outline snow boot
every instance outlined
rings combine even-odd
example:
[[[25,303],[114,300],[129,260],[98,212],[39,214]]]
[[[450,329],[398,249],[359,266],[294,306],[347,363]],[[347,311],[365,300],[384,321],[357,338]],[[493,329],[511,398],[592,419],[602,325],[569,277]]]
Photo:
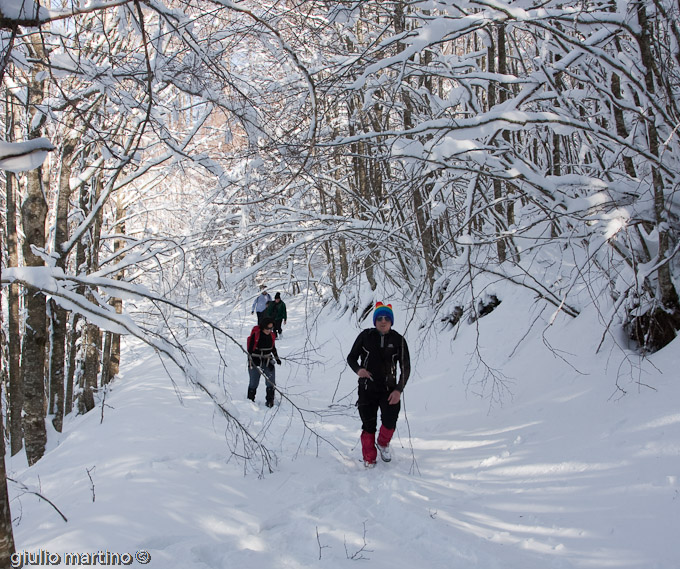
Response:
[[[385,446],[377,445],[377,448],[381,458],[383,462],[389,462],[393,459],[391,457],[391,453],[389,445]]]
[[[364,463],[366,467],[371,467],[375,465],[377,457],[377,453],[375,445],[375,434],[362,431],[361,436],[362,452]]]
[[[390,462],[392,458],[391,457],[391,453],[389,445],[395,429],[388,429],[381,425],[378,438],[377,444],[377,448],[380,454],[381,458],[384,462]]]
[[[256,389],[253,389],[249,388],[247,394],[247,398],[252,401],[254,402],[255,401]]]
[[[273,407],[274,404],[275,392],[274,388],[270,387],[267,387],[266,392],[266,406],[269,407]]]

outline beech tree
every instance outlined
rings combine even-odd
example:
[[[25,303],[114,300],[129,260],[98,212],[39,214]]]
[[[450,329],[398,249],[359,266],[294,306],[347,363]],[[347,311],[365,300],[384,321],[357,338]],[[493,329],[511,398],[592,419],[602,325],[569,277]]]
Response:
[[[244,6],[214,4],[215,10],[207,15],[204,3],[186,4],[184,13],[162,4],[151,6],[133,2],[111,2],[88,7],[46,12],[37,5],[27,4],[16,13],[2,13],[0,20],[7,30],[2,75],[7,88],[6,108],[24,108],[9,135],[17,140],[47,133],[59,148],[43,171],[17,179],[24,193],[22,255],[13,267],[3,272],[3,284],[22,287],[27,318],[21,330],[23,383],[17,370],[10,370],[10,385],[23,386],[23,432],[17,430],[12,449],[18,452],[23,434],[29,463],[39,460],[45,448],[45,408],[60,431],[64,414],[75,408],[85,413],[94,407],[98,390],[114,376],[120,361],[120,333],[131,333],[153,345],[193,378],[183,347],[154,328],[168,325],[164,307],[180,308],[163,296],[180,274],[184,247],[194,246],[157,229],[166,222],[149,213],[156,208],[168,211],[168,192],[177,196],[177,209],[186,212],[187,194],[196,203],[201,192],[183,194],[177,180],[189,173],[228,187],[226,148],[237,147],[227,139],[240,139],[253,157],[260,147],[274,147],[299,127],[298,113],[288,113],[290,120],[270,129],[272,113],[314,108],[312,84],[277,28]],[[119,294],[151,300],[153,311],[145,316],[157,322],[132,322],[126,314]],[[271,88],[255,96],[246,80],[250,73],[263,76]],[[302,81],[291,90],[281,90],[292,67]],[[141,279],[161,293],[124,286]],[[166,227],[179,234],[186,226],[173,221]],[[249,50],[257,44],[263,57],[249,58]],[[297,158],[277,173],[283,180]],[[312,135],[314,127],[308,123],[301,140]],[[205,188],[204,183],[188,183],[186,188]],[[11,312],[18,308],[20,300],[12,298]],[[21,271],[30,264],[42,271]]]
[[[371,300],[362,297],[364,280],[375,292],[387,283],[410,303],[429,303],[434,314],[449,322],[478,317],[478,284],[497,277],[528,288],[563,312],[576,317],[583,303],[595,301],[603,311],[604,333],[623,328],[644,352],[668,344],[680,327],[677,181],[678,7],[666,1],[626,3],[590,2],[575,8],[556,2],[390,2],[274,2],[264,8],[255,2],[188,1],[180,5],[114,1],[47,12],[30,2],[13,14],[1,12],[6,137],[19,140],[48,135],[58,149],[43,170],[7,179],[8,277],[8,325],[22,340],[21,369],[14,349],[8,366],[12,451],[17,453],[24,435],[30,463],[41,458],[45,443],[44,408],[59,431],[65,413],[93,409],[99,389],[114,377],[120,357],[119,334],[131,333],[164,350],[186,368],[180,341],[161,342],[157,329],[171,321],[164,311],[195,285],[239,299],[262,275],[295,291],[310,286],[323,298],[360,313]],[[151,313],[130,321],[121,294],[152,300]],[[19,194],[23,239],[12,229]],[[34,266],[50,277],[41,281],[18,269]],[[26,321],[18,322],[20,302],[25,306]],[[21,433],[17,404],[25,413]]]
[[[619,322],[644,349],[655,349],[673,337],[678,327],[675,173],[677,56],[674,49],[676,7],[670,4],[586,4],[577,11],[559,4],[536,7],[528,3],[442,2],[429,6],[407,1],[328,4],[310,0],[294,7],[279,2],[261,12],[256,4],[223,5],[216,1],[208,18],[200,4],[185,4],[183,12],[132,2],[117,2],[75,11],[42,13],[36,5],[6,22],[8,54],[2,69],[10,98],[28,110],[14,121],[13,136],[49,134],[59,147],[45,175],[20,178],[27,234],[20,263],[51,264],[68,274],[137,279],[141,270],[161,288],[191,267],[209,269],[191,280],[209,287],[208,279],[238,295],[266,268],[271,277],[294,288],[311,281],[319,294],[361,310],[362,301],[352,292],[364,277],[374,290],[380,281],[390,281],[415,303],[426,299],[445,320],[463,303],[474,317],[473,280],[492,274],[527,287],[574,316],[593,278],[605,280],[615,308],[607,317]],[[110,362],[116,335],[54,303],[49,305],[52,361],[37,358],[36,369],[22,368],[29,391],[44,383],[49,369],[49,411],[57,428],[77,397],[81,411],[93,407],[92,393],[111,377]],[[25,297],[30,332],[23,349],[42,353],[44,297],[34,294]],[[175,207],[167,194],[195,203],[204,232],[192,235],[173,217],[148,213]],[[122,306],[121,302],[82,282],[76,289],[90,304]],[[553,258],[559,247],[576,260],[556,271],[535,271]],[[40,33],[17,34],[20,25],[40,27]],[[35,457],[40,455],[41,433],[37,433]],[[44,215],[53,241],[46,242]]]
[[[130,334],[152,345],[204,390],[174,329],[173,312],[188,315],[236,348],[237,342],[222,329],[184,306],[193,286],[237,300],[264,276],[294,292],[306,288],[361,315],[368,304],[363,282],[378,295],[389,286],[411,304],[430,304],[435,326],[479,317],[479,289],[495,278],[526,287],[567,315],[576,316],[585,302],[595,302],[603,314],[603,334],[623,329],[643,353],[667,345],[680,329],[678,161],[680,38],[677,5],[669,1],[565,3],[516,1],[376,1],[228,2],[201,0],[173,3],[112,0],[48,11],[33,2],[0,5],[1,75],[4,87],[2,120],[7,141],[31,141],[47,135],[57,149],[42,168],[5,178],[6,244],[2,280],[9,310],[4,335],[11,453],[18,453],[24,440],[29,464],[39,460],[46,446],[45,411],[59,431],[68,412],[92,410],[102,387],[115,377],[121,359],[119,335]],[[247,454],[270,458],[252,437],[244,436]],[[145,305],[132,319],[133,302]]]
[[[675,5],[665,2],[618,4],[591,2],[574,9],[561,4],[441,2],[431,6],[405,1],[388,3],[340,3],[330,10],[314,1],[303,5],[318,16],[308,33],[321,70],[313,76],[320,110],[314,158],[305,163],[305,179],[298,179],[285,208],[264,196],[258,203],[259,217],[249,218],[247,237],[242,241],[235,226],[225,260],[258,244],[260,252],[249,263],[284,271],[292,254],[307,255],[306,267],[335,267],[342,236],[348,265],[372,283],[393,279],[408,298],[431,299],[434,310],[447,320],[463,302],[472,318],[477,304],[471,298],[474,281],[490,274],[529,288],[573,317],[584,302],[597,301],[610,323],[626,329],[643,351],[655,350],[671,341],[680,325],[676,287],[678,238],[676,186],[677,63]],[[354,304],[347,287],[356,273],[339,276],[336,268],[331,278],[326,270],[315,274],[322,296],[325,285]],[[287,247],[275,247],[270,220],[275,219],[279,234],[288,235]],[[223,199],[221,207],[238,212],[244,202]],[[574,262],[557,264],[552,261],[567,254]],[[605,286],[606,298],[587,293]],[[330,187],[338,188],[338,199],[330,200]],[[260,187],[282,187],[269,181]],[[252,279],[253,270],[241,274]]]
[[[0,167],[11,173],[29,171],[40,166],[44,160],[48,151],[53,149],[51,143],[45,139],[34,139],[28,143],[14,145],[0,142]],[[0,405],[0,440],[2,440],[2,448],[0,454],[0,566],[10,566],[11,557],[15,550],[12,527],[12,522],[7,484],[7,478],[5,462],[5,447],[4,424],[2,408]],[[4,350],[0,350],[0,364],[4,370]],[[8,185],[9,187],[12,177],[8,175]]]

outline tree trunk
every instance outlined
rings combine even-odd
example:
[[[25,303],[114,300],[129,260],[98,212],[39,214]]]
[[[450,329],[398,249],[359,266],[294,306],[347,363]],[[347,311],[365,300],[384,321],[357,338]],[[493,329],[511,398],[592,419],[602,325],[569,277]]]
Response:
[[[65,374],[66,346],[67,326],[69,317],[68,311],[59,306],[55,301],[51,305],[52,322],[51,331],[49,413],[53,415],[52,422],[56,431],[61,432],[63,427]],[[61,168],[59,180],[54,236],[54,250],[57,254],[56,266],[62,269],[66,269],[66,258],[61,246],[68,241],[68,218],[70,206],[71,192],[70,182],[72,167],[72,161],[75,148],[75,141],[67,140],[62,150],[61,157]]]
[[[109,374],[111,380],[119,373],[121,357],[121,338],[120,334],[112,333],[111,340],[111,344],[109,360]],[[115,303],[114,305],[118,314],[122,313],[122,299],[115,299]]]
[[[73,313],[70,318],[71,322],[67,337],[68,351],[67,349],[68,366],[67,364],[64,409],[65,416],[69,414],[73,411],[74,396],[75,374],[77,367],[78,337],[79,339],[78,324],[80,318],[78,314]]]
[[[98,386],[97,380],[99,375],[99,360],[100,332],[99,328],[92,324],[86,323],[82,338],[83,342],[83,366],[81,378],[81,391],[78,404],[79,413],[83,414],[86,413],[94,408],[95,402],[94,396]],[[94,300],[91,296],[89,300]]]
[[[20,293],[18,285],[12,283],[8,288],[8,333],[7,337],[8,349],[8,386],[7,390],[8,400],[8,418],[10,442],[10,450],[12,457],[23,449],[22,409],[23,405],[23,375],[21,365],[20,305]],[[8,263],[9,267],[18,267],[19,263],[16,217],[16,195],[14,190],[16,181],[14,175],[8,172],[6,180],[7,240]]]
[[[496,244],[497,254],[499,263],[505,262],[507,255],[505,242],[501,235],[504,229],[503,222],[504,212],[502,202],[503,192],[501,180],[495,178],[493,181],[493,188],[495,204],[494,209],[496,213],[496,232],[497,230]],[[492,33],[489,31],[489,44],[487,48],[487,65],[490,76],[496,72],[496,44]],[[495,81],[489,81],[487,92],[488,109],[491,110],[497,103],[497,85]],[[498,36],[500,37],[501,32],[499,31]]]
[[[121,357],[121,336],[117,333],[111,333],[108,366],[108,381],[112,380],[119,372]],[[116,233],[124,234],[125,230],[125,224],[124,219],[126,212],[122,207],[120,200],[117,203],[117,216]],[[121,298],[112,298],[110,302],[117,314],[122,314],[123,310],[123,302]],[[116,239],[114,246],[114,251],[118,251],[126,245],[123,239]],[[124,278],[124,272],[120,271],[115,278],[121,280]]]
[[[339,255],[340,267],[341,283],[346,283],[349,276],[349,263],[347,257],[347,249],[346,242],[344,237],[339,237],[338,253]],[[341,191],[336,188],[335,197],[335,201],[336,215],[341,217],[344,215]]]
[[[620,138],[625,139],[628,137],[628,129],[625,123],[624,114],[620,106],[613,104],[613,111],[617,134]],[[613,73],[611,81],[612,91],[613,94],[616,99],[622,99],[620,75]],[[624,155],[623,158],[624,167],[627,175],[633,179],[637,176],[632,157]]]
[[[425,268],[425,275],[430,291],[434,286],[436,268],[434,236],[432,227],[430,223],[430,216],[426,204],[426,197],[421,191],[420,184],[414,184],[412,188],[412,204],[418,238]],[[402,120],[406,130],[413,128],[414,122],[415,107],[407,89],[403,89],[401,95],[403,102]],[[402,2],[396,2],[393,18],[395,33],[400,34],[406,32],[406,20],[405,7]],[[401,53],[406,47],[400,42],[397,45],[397,51]],[[423,55],[425,65],[427,63],[427,51]],[[431,83],[422,87],[431,89]]]
[[[326,273],[330,282],[332,296],[336,302],[339,300],[340,290],[337,281],[337,271],[336,267],[335,254],[330,241],[324,241],[322,247],[326,258],[326,262],[328,266]],[[318,189],[320,210],[323,215],[331,215],[332,213],[329,208],[326,193],[322,184],[318,184]]]
[[[7,364],[7,405],[10,446],[10,452],[13,457],[23,448],[23,432],[22,419],[23,397],[23,374],[21,366],[21,324],[20,311],[21,293],[19,285],[11,284],[7,288],[8,315],[7,330],[8,359]],[[18,180],[13,173],[6,172],[6,228],[7,260],[9,267],[19,267],[19,250],[17,226],[17,212]],[[12,142],[15,138],[15,124],[16,108],[11,102],[10,91],[6,91],[6,140]]]
[[[22,346],[22,366],[24,375],[23,428],[26,452],[28,463],[32,465],[43,456],[46,444],[45,418],[46,414],[45,385],[47,330],[46,301],[42,293],[28,289],[25,293],[26,328]],[[27,172],[26,197],[21,207],[24,238],[22,247],[24,263],[27,267],[39,267],[44,266],[42,258],[35,254],[33,247],[44,251],[46,244],[46,236],[45,227],[48,208],[42,177],[42,168]],[[44,101],[45,81],[36,79],[43,72],[42,65],[36,64],[32,70],[32,76],[28,83],[28,97],[30,118],[36,116],[36,107]],[[42,60],[44,55],[40,37],[33,37],[28,45],[37,61]],[[33,139],[41,136],[43,118],[36,121],[31,120],[28,138]]]
[[[105,385],[111,382],[112,377],[110,368],[111,360],[112,337],[112,333],[108,331],[102,333],[104,339],[103,343],[102,352],[101,376],[100,381],[101,385]]]
[[[52,417],[52,424],[57,432],[62,432],[64,413],[65,364],[66,356],[66,346],[67,324],[69,316],[68,312],[51,300],[51,333],[50,368],[49,413]]]
[[[676,331],[680,325],[680,301],[672,279],[670,263],[665,259],[670,250],[671,239],[670,234],[671,229],[669,222],[664,189],[664,181],[659,168],[652,162],[652,177],[654,192],[654,203],[655,223],[658,234],[658,260],[660,264],[657,275],[661,303],[663,307],[674,319]],[[643,64],[645,68],[645,82],[650,95],[655,93],[654,72],[654,62],[651,45],[653,34],[644,3],[639,3],[637,9],[641,33],[639,39]],[[650,152],[656,157],[660,157],[659,138],[654,118],[650,116],[648,122],[648,135]]]
[[[26,327],[22,348],[22,366],[24,374],[24,408],[23,427],[27,458],[30,466],[43,456],[46,444],[45,415],[46,411],[45,398],[45,365],[47,338],[46,300],[43,294],[29,288],[26,292],[25,302],[26,312]],[[22,205],[22,215],[24,234],[23,252],[25,265],[29,267],[43,267],[43,260],[33,252],[32,245],[41,249],[45,248],[45,224],[48,207],[44,197],[41,177],[42,169],[28,172],[27,196]]]
[[[0,444],[2,447],[0,454],[0,556],[0,567],[12,567],[11,558],[15,551],[9,498],[7,486],[7,482],[5,462],[5,441],[3,424],[4,420],[2,410],[2,406],[0,404]],[[4,351],[0,348],[0,369],[5,369],[2,360]],[[11,184],[11,175],[8,175],[7,187],[9,195]],[[2,312],[0,309],[0,329],[2,329]],[[0,400],[2,399],[1,394],[1,390],[2,382],[0,382]],[[0,237],[0,251],[1,249],[2,241]],[[0,277],[1,275],[1,264],[0,262]]]
[[[670,262],[667,258],[671,248],[671,231],[664,190],[665,183],[659,167],[652,161],[651,166],[654,202],[655,225],[658,235],[657,268],[657,292],[660,306],[633,322],[634,335],[647,348],[654,350],[660,349],[674,339],[680,326],[680,301],[672,279]],[[638,39],[642,62],[645,69],[645,85],[650,97],[656,92],[654,73],[655,64],[651,42],[653,34],[644,3],[636,5],[640,32]],[[659,137],[653,112],[649,111],[647,119],[647,134],[650,153],[657,158],[661,156]]]
[[[102,375],[102,384],[109,383],[119,372],[119,368],[121,355],[120,350],[120,334],[107,332],[105,338],[105,345],[103,350]],[[123,204],[123,200],[117,195],[116,202],[116,215],[114,233],[122,235],[125,233],[125,220],[126,210]],[[108,302],[115,308],[116,314],[122,314],[122,299],[118,298],[113,298]],[[114,242],[114,254],[124,248],[126,242],[122,239],[116,239]],[[115,278],[121,281],[124,277],[124,271],[119,271]],[[122,261],[123,256],[117,258],[118,262]]]
[[[81,393],[78,406],[80,413],[84,413],[93,409],[95,404],[94,395],[98,387],[98,380],[100,373],[101,330],[95,325],[87,321],[84,327],[82,338],[83,364],[80,387]],[[91,229],[89,248],[85,252],[87,260],[87,271],[92,272],[99,270],[98,255],[102,222],[102,210],[99,210]],[[81,203],[92,201],[86,207],[87,211],[92,211],[92,206],[99,197],[101,188],[101,180],[97,178],[93,182],[92,192],[88,194],[81,193]],[[95,296],[90,291],[84,294],[90,302],[97,303]]]
[[[7,482],[5,460],[4,434],[2,424],[2,413],[0,408],[0,441],[3,441],[2,449],[0,459],[0,567],[7,568],[15,566],[11,562],[11,558],[15,551],[15,545],[14,541],[9,498],[7,486]]]

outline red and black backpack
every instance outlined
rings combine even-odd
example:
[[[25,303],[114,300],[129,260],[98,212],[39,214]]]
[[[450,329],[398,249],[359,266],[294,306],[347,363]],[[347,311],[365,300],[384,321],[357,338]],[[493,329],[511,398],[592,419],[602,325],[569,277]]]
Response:
[[[252,329],[250,334],[247,340],[247,351],[250,353],[254,352],[258,345],[261,332],[260,326],[256,324]],[[272,349],[276,348],[275,347],[275,343],[276,335],[272,330],[271,337],[272,335]]]

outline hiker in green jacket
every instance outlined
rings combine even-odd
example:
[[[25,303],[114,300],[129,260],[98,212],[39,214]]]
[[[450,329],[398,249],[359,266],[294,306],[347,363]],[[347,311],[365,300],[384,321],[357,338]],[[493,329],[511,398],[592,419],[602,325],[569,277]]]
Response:
[[[266,315],[274,320],[274,333],[280,337],[282,333],[282,324],[287,323],[287,311],[285,302],[282,301],[280,292],[276,292],[273,302],[270,302],[267,308]]]

